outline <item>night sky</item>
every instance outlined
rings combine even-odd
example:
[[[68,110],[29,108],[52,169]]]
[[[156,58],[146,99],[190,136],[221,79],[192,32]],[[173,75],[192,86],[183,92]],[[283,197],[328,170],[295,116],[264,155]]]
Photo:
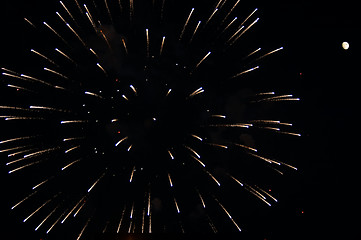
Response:
[[[238,219],[243,231],[239,234],[233,234],[236,239],[308,239],[317,238],[324,239],[335,234],[343,236],[353,236],[358,225],[354,220],[356,216],[357,173],[359,138],[359,92],[358,88],[360,40],[360,24],[356,3],[340,2],[330,2],[326,4],[306,2],[274,2],[265,4],[261,2],[253,1],[240,4],[241,12],[248,13],[257,7],[260,21],[247,39],[247,44],[271,50],[281,46],[285,49],[261,63],[262,70],[250,78],[260,77],[262,86],[246,83],[246,87],[292,94],[302,100],[295,103],[286,103],[284,109],[277,109],[274,118],[280,117],[293,123],[295,131],[301,133],[303,137],[295,138],[285,137],[281,142],[282,148],[275,150],[271,137],[267,135],[263,140],[265,152],[285,162],[290,161],[299,171],[288,171],[280,178],[270,180],[270,189],[280,201],[269,208],[250,195],[243,194],[246,198],[244,204],[250,203],[249,209],[239,213],[230,209],[234,217]],[[0,66],[10,68],[15,65],[18,70],[21,66],[28,67],[23,57],[30,47],[27,40],[29,31],[25,30],[23,17],[33,16],[46,18],[60,8],[57,1],[48,6],[49,10],[44,10],[41,0],[33,3],[18,0],[2,2],[0,6],[2,24]],[[34,224],[22,223],[24,212],[20,217],[10,209],[15,201],[25,195],[12,187],[15,178],[8,175],[6,154],[0,156],[1,197],[0,214],[2,222],[0,226],[2,237],[9,236],[13,239],[44,239],[44,233],[34,232]],[[123,235],[108,234],[94,236],[88,239],[164,239],[168,237],[183,239],[199,237],[199,234],[173,235]],[[190,6],[199,9],[208,1],[184,1],[184,8],[188,10],[179,15],[184,19]],[[4,81],[1,81],[1,105],[7,104]],[[205,235],[211,239],[223,239],[223,235]],[[344,41],[348,42],[350,46],[348,50],[341,48]],[[226,215],[222,215],[218,221],[229,221]],[[74,240],[80,231],[78,230],[71,235]],[[5,127],[1,126],[2,132],[8,134]]]

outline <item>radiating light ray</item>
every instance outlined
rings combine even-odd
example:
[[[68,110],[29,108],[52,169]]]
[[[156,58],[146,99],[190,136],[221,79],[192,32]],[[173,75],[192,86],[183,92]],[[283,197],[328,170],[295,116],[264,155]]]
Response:
[[[131,23],[134,15],[134,4],[133,0],[129,0],[129,19]]]
[[[107,229],[110,222],[108,221],[107,221],[102,231],[103,235],[105,233]]]
[[[65,217],[61,222],[62,223],[64,223],[67,219],[72,213],[79,205],[82,201],[83,202],[86,197],[86,195],[84,195],[75,205],[68,213]]]
[[[259,48],[255,50],[250,53],[243,58],[242,59],[242,60],[246,60],[248,58],[261,50],[261,48]]]
[[[10,77],[22,80],[28,81],[28,79],[24,78],[24,77],[13,74],[3,72],[2,75],[9,77]]]
[[[34,28],[36,28],[36,27],[31,21],[24,17],[24,20]]]
[[[22,90],[34,93],[39,93],[37,92],[27,88],[16,85],[11,84],[7,84],[7,86],[11,88],[15,88],[17,90]],[[10,119],[4,119],[7,120],[11,120],[15,119],[14,117],[13,119],[9,118]],[[19,117],[18,119],[20,119]]]
[[[85,120],[66,120],[59,122],[62,124],[66,124],[81,123],[86,123],[89,121]]]
[[[190,155],[191,157],[204,167],[205,167],[205,164],[199,159],[193,155]]]
[[[21,200],[11,207],[11,210],[15,209],[15,208],[28,199],[32,196],[38,192],[36,191],[33,192],[27,196],[23,199]]]
[[[89,223],[91,219],[91,217],[89,217],[81,231],[78,236],[77,239],[78,240],[80,239],[82,235]]]
[[[163,51],[165,40],[165,36],[163,36],[161,44],[160,49],[159,55],[161,56]]]
[[[239,18],[235,17],[222,31],[220,34],[221,36],[237,19]]]
[[[35,231],[37,231],[49,217],[59,208],[59,205],[55,207],[43,220],[35,229]]]
[[[284,173],[278,169],[277,169],[273,167],[269,166],[271,169],[275,171],[281,175],[284,175]]]
[[[80,5],[77,0],[74,0],[76,4],[78,9],[83,16],[84,14],[84,13]]]
[[[77,210],[73,215],[73,217],[76,217],[82,208],[83,208],[87,201],[84,200],[83,202]]]
[[[231,45],[232,45],[244,34],[256,23],[258,22],[259,18],[258,18],[253,22],[240,33],[230,44]]]
[[[46,232],[46,234],[48,234],[60,220],[64,215],[66,213],[67,209],[56,219],[56,220],[49,228]]]
[[[69,112],[69,110],[61,109],[52,107],[40,106],[29,106],[30,109],[46,110],[61,112]]]
[[[205,143],[205,144],[215,147],[223,148],[224,149],[228,149],[228,146],[220,144],[214,143]]]
[[[89,48],[89,50],[93,55],[94,53],[94,56],[98,59],[100,59],[97,53],[91,48]]]
[[[198,21],[198,22],[193,32],[189,42],[190,44],[192,42],[195,35],[197,31],[198,30],[201,23],[201,21]]]
[[[101,29],[99,32],[101,36],[102,36],[108,47],[110,51],[113,51],[109,41],[107,37],[103,32]]]
[[[76,145],[78,146],[75,146],[71,148],[66,150],[65,153],[68,153],[76,149],[80,148],[81,145]]]
[[[151,192],[149,188],[148,196],[147,209],[147,216],[150,216],[151,212]]]
[[[130,222],[128,230],[128,234],[132,232],[131,231],[133,224],[133,219],[131,219]]]
[[[236,143],[232,143],[233,145],[247,149],[252,151],[257,152],[257,149],[251,147],[241,144]]]
[[[47,23],[45,22],[42,23],[49,29],[58,37],[67,45],[69,45],[67,41],[55,30]]]
[[[209,215],[205,215],[207,216],[208,223],[210,226],[213,232],[213,233],[217,233],[218,232],[214,224],[210,218]]]
[[[14,169],[9,171],[8,173],[10,174],[17,171],[30,166],[40,163],[40,161],[35,161],[31,163],[30,163]]]
[[[196,64],[195,69],[197,69],[202,62],[212,53],[210,52],[209,52]]]
[[[256,187],[256,188],[263,192],[265,194],[269,197],[271,198],[276,202],[278,202],[278,200],[270,194],[261,188],[257,186]]]
[[[141,233],[143,234],[144,233],[145,221],[145,209],[143,209],[142,214],[142,220]]]
[[[89,95],[102,99],[105,99],[100,95],[92,92],[86,91],[85,91],[84,94]]]
[[[271,206],[271,204],[267,201],[265,196],[263,195],[258,191],[252,187],[248,185],[247,185],[245,189],[251,193],[253,195],[262,201],[269,206]]]
[[[248,15],[245,19],[240,25],[244,25],[245,22],[259,9],[255,8],[252,13]]]
[[[216,114],[212,114],[211,117],[220,118],[224,118],[225,120],[226,116],[224,115]]]
[[[273,95],[276,93],[274,92],[260,92],[262,93],[257,93],[256,96],[269,95]]]
[[[1,70],[11,73],[15,75],[20,75],[20,73],[18,73],[12,70],[2,67]]]
[[[235,78],[247,73],[248,73],[257,69],[259,69],[259,66],[257,66],[252,68],[251,68],[243,71],[231,77],[231,78]]]
[[[133,166],[130,177],[129,181],[131,184],[135,170],[135,166]]]
[[[26,149],[21,151],[9,154],[8,153],[8,157],[13,157],[20,154],[26,153],[37,149],[35,148],[29,148],[31,149]]]
[[[100,68],[107,78],[108,75],[105,69],[98,63],[96,65]]]
[[[128,136],[127,136],[123,138],[118,141],[115,145],[116,147],[121,143],[127,139],[128,139]]]
[[[0,109],[7,109],[20,110],[29,111],[29,109],[20,107],[8,106],[0,106]]]
[[[259,57],[252,62],[257,61],[258,61],[265,57],[281,50],[283,50],[283,47],[280,47],[280,48],[273,50]]]
[[[242,186],[243,188],[244,184],[234,177],[228,173],[226,174],[233,179],[235,181],[241,186]]]
[[[199,88],[190,94],[189,95],[188,97],[194,97],[194,96],[204,92],[204,89],[201,87]]]
[[[213,17],[218,10],[218,8],[216,8],[207,20],[205,24],[206,26],[209,22]]]
[[[104,0],[105,5],[107,10],[108,15],[111,22],[113,25],[113,20],[110,10],[110,8],[109,8],[107,0]]]
[[[133,85],[128,86],[130,87],[137,97],[138,93],[136,89]]]
[[[297,98],[275,98],[277,99],[266,100],[271,102],[286,101],[298,101],[301,99]]]
[[[121,40],[126,54],[128,55],[128,50],[126,45],[125,40],[123,37]]]
[[[258,128],[271,130],[276,131],[280,131],[280,128],[271,127],[267,126],[255,126]]]
[[[43,154],[50,153],[52,152],[60,149],[60,147],[52,147],[54,148],[50,148],[42,150],[35,152],[25,155],[24,154],[24,158],[36,157]]]
[[[224,127],[239,128],[248,128],[252,126],[253,126],[253,124],[245,123],[235,123],[233,124],[210,124],[206,126],[211,127]]]
[[[29,79],[33,81],[35,81],[46,85],[49,86],[56,88],[57,87],[49,83],[38,78],[33,77],[28,75],[22,74],[21,73],[21,77],[25,77],[23,78]]]
[[[66,25],[71,31],[78,39],[82,44],[86,49],[87,47],[84,41],[83,40],[78,34],[70,25],[68,22]]]
[[[68,80],[69,78],[61,73],[58,72],[54,70],[44,67],[43,69],[46,71],[50,72],[59,76],[63,78]]]
[[[169,89],[166,95],[166,97],[171,93],[172,89]]]
[[[152,218],[151,214],[147,215],[149,216],[148,226],[149,225],[148,229],[148,233],[152,233]]]
[[[252,102],[272,101],[286,100],[286,101],[290,99],[299,100],[298,98],[293,98],[293,95],[289,94],[284,94],[286,95],[282,95],[269,97],[263,98]]]
[[[196,187],[196,190],[201,201],[203,208],[206,208],[206,206],[203,198],[198,189]]]
[[[59,1],[62,6],[71,18],[77,26],[78,26],[77,22],[71,13],[62,1]]]
[[[65,138],[64,137],[63,142],[70,141],[82,140],[86,138],[84,137],[74,137],[70,138]]]
[[[180,211],[176,198],[172,198],[174,199],[174,202],[176,207],[177,213],[180,213]]]
[[[89,193],[96,185],[104,176],[105,175],[105,171],[92,185],[87,191]]]
[[[301,134],[300,133],[296,133],[283,131],[279,131],[279,133],[290,135],[297,136],[301,136]]]
[[[192,137],[200,141],[203,141],[203,139],[197,135],[193,134],[191,134]]]
[[[168,178],[170,186],[171,187],[173,187],[173,182],[172,182],[170,174],[168,172]]]
[[[80,159],[82,158],[75,160],[71,162],[65,166],[61,168],[62,171],[66,169],[76,163],[82,160]]]
[[[298,170],[297,167],[295,167],[289,164],[279,161],[278,160],[279,163],[290,168],[295,169],[293,170]]]
[[[117,229],[117,233],[119,233],[120,228],[123,221],[124,215],[126,208],[125,204],[124,207],[122,211],[121,215]]]
[[[33,49],[30,49],[30,51],[41,57],[49,62],[54,65],[58,67],[60,66],[57,64],[52,60],[48,57],[43,54],[42,54],[39,52]]]
[[[201,157],[195,150],[190,147],[186,145],[183,145],[183,146],[197,156],[198,159],[202,158]]]
[[[244,26],[240,26],[235,33],[233,33],[227,41],[226,43],[231,43],[231,42],[237,35],[237,33],[238,35],[240,31],[241,32],[244,28]]]
[[[221,23],[222,25],[223,23],[234,10],[238,4],[239,4],[240,0],[237,0],[237,1],[228,12],[227,14],[223,19]]]
[[[52,199],[51,197],[50,199],[49,199],[46,201],[39,207],[24,219],[23,222],[25,222],[36,213],[42,208],[49,203]]]
[[[134,218],[133,217],[134,207],[134,201],[132,204],[130,215],[130,219]]]
[[[234,220],[231,215],[223,205],[214,197],[215,200],[218,204],[223,210],[231,220],[234,225],[235,225],[239,232],[240,230],[241,232],[241,229],[238,225]]]
[[[123,94],[122,96],[125,100],[129,101],[129,99]]]
[[[44,184],[49,181],[52,177],[47,179],[46,179],[38,184],[32,187],[32,190],[34,190]]]
[[[278,165],[282,165],[281,164],[279,161],[275,161],[268,158],[266,158],[262,156],[255,154],[256,153],[247,152],[247,154],[248,154],[262,160],[267,162],[268,163],[273,163]]]
[[[15,150],[23,149],[24,148],[29,147],[29,145],[23,145],[25,146],[20,146],[6,149],[0,150],[0,153],[3,153]]]
[[[221,185],[219,181],[209,172],[206,170],[204,170],[216,183],[219,187]]]
[[[149,53],[150,50],[149,39],[149,31],[150,30],[146,29],[146,55],[148,59],[150,55],[150,51]]]
[[[66,24],[67,23],[65,19],[63,18],[59,12],[56,12],[57,16],[61,19],[64,24]]]
[[[94,23],[93,18],[90,12],[87,10],[86,15],[92,26],[95,32],[97,32],[96,24]],[[85,3],[84,6],[86,7]]]
[[[6,166],[16,163],[27,159],[24,157],[22,158],[20,158],[6,163]]]
[[[131,144],[128,148],[127,150],[128,152],[132,149],[133,145]]]
[[[187,19],[182,29],[181,33],[179,37],[179,40],[181,40],[183,36],[185,30],[187,26],[192,14],[194,10],[194,8],[192,8],[190,14],[189,14]]]

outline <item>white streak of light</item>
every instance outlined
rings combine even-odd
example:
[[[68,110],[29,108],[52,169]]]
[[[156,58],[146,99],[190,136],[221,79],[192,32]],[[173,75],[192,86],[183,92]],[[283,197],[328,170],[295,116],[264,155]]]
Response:
[[[105,174],[104,172],[93,184],[88,190],[89,193],[94,187],[101,179]]]

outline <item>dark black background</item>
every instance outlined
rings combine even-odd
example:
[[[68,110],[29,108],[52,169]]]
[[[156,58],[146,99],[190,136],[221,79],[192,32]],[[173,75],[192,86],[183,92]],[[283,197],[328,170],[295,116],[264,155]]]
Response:
[[[297,106],[297,112],[293,113],[297,127],[302,133],[302,140],[296,142],[302,150],[296,156],[299,171],[293,175],[289,173],[285,178],[285,183],[280,188],[279,196],[280,202],[277,206],[267,212],[263,220],[251,219],[250,229],[241,235],[239,239],[278,239],[282,238],[295,239],[301,237],[325,239],[336,234],[348,235],[354,234],[357,226],[355,219],[356,203],[358,191],[356,187],[357,179],[359,137],[359,90],[359,63],[360,24],[357,18],[358,12],[356,3],[331,1],[327,3],[297,2],[274,2],[270,3],[254,2],[240,3],[241,7],[251,10],[255,7],[259,8],[260,24],[258,31],[262,42],[271,42],[270,46],[284,46],[282,57],[277,58],[279,75],[274,88],[280,87],[289,90],[302,100]],[[24,16],[31,16],[32,11],[39,15],[42,11],[42,2],[19,1],[1,2],[1,21],[2,25],[1,42],[1,66],[8,67],[18,63],[22,55],[24,43],[27,37],[22,33]],[[0,231],[1,237],[7,236],[13,239],[41,239],[39,235],[10,211],[11,202],[6,194],[11,186],[2,158],[1,168],[1,220]],[[351,47],[346,52],[341,46],[342,41],[348,41]],[[146,236],[140,239],[150,239],[181,236]],[[120,237],[128,238],[132,236],[122,235]],[[222,239],[221,235],[212,237]],[[263,207],[256,211],[263,211]]]

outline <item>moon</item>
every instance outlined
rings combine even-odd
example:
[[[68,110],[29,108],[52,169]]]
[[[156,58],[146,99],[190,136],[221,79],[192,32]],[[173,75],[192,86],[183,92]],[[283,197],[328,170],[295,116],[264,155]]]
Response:
[[[345,50],[349,49],[349,43],[347,42],[342,42],[342,48]]]

